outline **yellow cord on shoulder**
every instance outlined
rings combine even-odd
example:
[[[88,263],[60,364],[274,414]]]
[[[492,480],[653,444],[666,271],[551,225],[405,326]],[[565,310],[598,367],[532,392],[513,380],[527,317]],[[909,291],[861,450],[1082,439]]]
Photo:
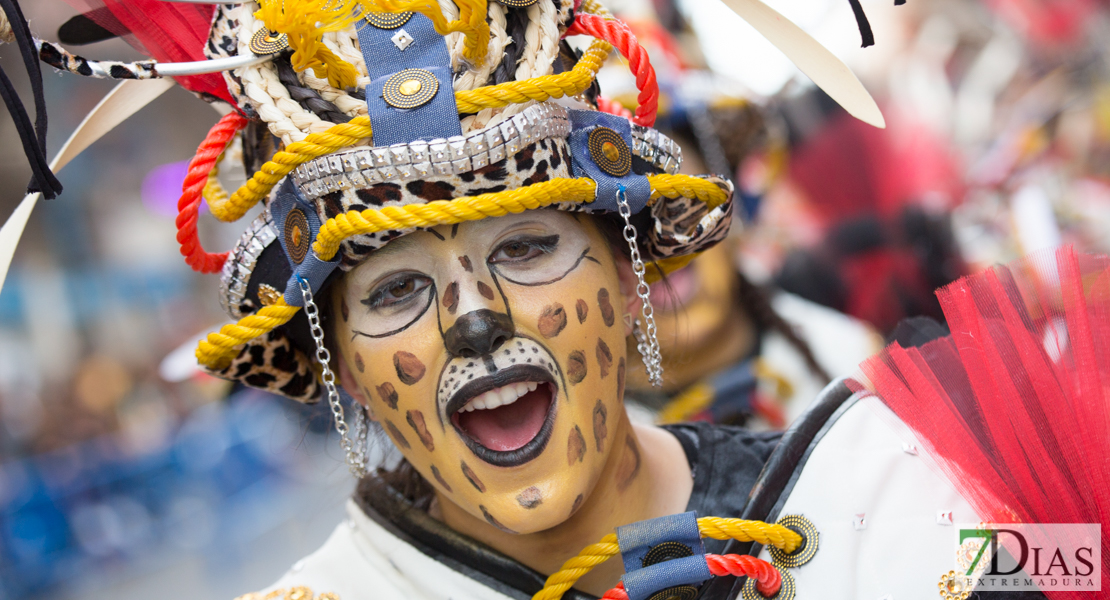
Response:
[[[219,164],[224,160],[225,153],[221,153],[210,170],[207,178],[205,186],[202,191],[202,195],[208,205],[219,204],[226,202],[228,198],[228,194],[219,181]]]
[[[322,225],[312,249],[321,260],[327,261],[334,257],[342,241],[352,236],[387,230],[450,224],[520,212],[560,202],[592,202],[595,195],[596,183],[590,178],[569,179],[561,178],[511,190],[421,204],[352,211],[336,216]]]
[[[701,536],[721,540],[733,539],[744,542],[754,541],[764,545],[776,546],[788,553],[793,552],[802,542],[801,535],[781,525],[732,518],[702,517],[697,520]],[[531,600],[557,600],[581,578],[595,567],[620,552],[616,534],[608,534],[597,543],[587,546],[576,556],[566,561],[559,570],[548,577],[543,588],[533,596]]]
[[[761,521],[752,521],[733,518],[707,517],[698,518],[699,530],[704,537],[720,540],[733,539],[744,542],[752,541],[779,548],[788,553],[793,552],[802,542],[801,535],[781,525],[765,523]]]
[[[701,412],[710,406],[714,398],[714,390],[710,385],[703,383],[698,383],[690,386],[675,398],[667,403],[660,411],[658,417],[658,422],[662,424],[668,424],[686,421],[690,417]]]
[[[210,333],[205,340],[201,340],[196,351],[196,356],[200,364],[217,371],[227,367],[237,354],[236,347],[263,335],[288,322],[300,308],[287,305],[283,299],[278,299],[275,303],[262,308],[258,313],[244,317],[236,323],[223,326],[219,332]]]

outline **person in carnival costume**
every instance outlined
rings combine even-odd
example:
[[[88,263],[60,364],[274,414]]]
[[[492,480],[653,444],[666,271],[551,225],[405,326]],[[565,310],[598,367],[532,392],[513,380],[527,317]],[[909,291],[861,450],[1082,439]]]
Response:
[[[511,3],[273,2],[199,6],[149,2],[108,2],[109,14],[138,39],[137,28],[200,21],[205,43],[176,49],[211,54],[207,60],[106,66],[32,39],[12,0],[0,0],[19,36],[42,57],[78,72],[124,77],[188,76],[187,88],[234,103],[194,157],[180,203],[179,236],[187,262],[197,270],[221,273],[223,301],[237,322],[209,335],[197,348],[198,361],[213,373],[304,402],[328,402],[358,486],[349,517],[322,547],[252,599],[471,598],[734,598],[853,597],[857,577],[907,596],[929,567],[877,573],[862,560],[877,551],[898,556],[883,540],[856,545],[844,535],[839,505],[812,522],[797,514],[779,516],[772,493],[828,505],[804,485],[785,491],[781,479],[805,481],[809,466],[795,454],[816,421],[802,418],[784,441],[738,429],[705,427],[692,436],[630,424],[621,403],[628,366],[623,338],[637,334],[654,384],[662,378],[647,284],[727,235],[732,187],[724,178],[676,175],[680,152],[652,128],[652,76],[627,30],[598,3]],[[643,78],[641,102],[632,121],[593,109],[594,75],[614,45]],[[229,255],[209,254],[196,242],[196,213],[202,198],[220,220],[235,221],[261,201],[265,208]],[[732,6],[780,38],[789,32],[808,66],[830,65],[805,36],[758,3],[732,2]],[[220,190],[212,169],[240,130],[253,178],[231,195]],[[370,473],[365,450],[371,420],[385,431],[405,459],[395,470]],[[861,114],[875,118],[854,78],[819,76]],[[952,490],[929,472],[897,488],[921,501]],[[899,534],[921,542],[913,554],[943,548],[911,518]],[[841,383],[831,386],[812,412],[831,425],[827,407],[845,405]],[[582,32],[596,38],[582,55],[568,49],[561,38]],[[25,128],[33,162],[45,154],[33,128]],[[221,86],[197,62],[226,72]],[[820,542],[850,551],[819,552]],[[866,498],[876,488],[860,487],[854,497]],[[890,434],[880,422],[863,431]],[[45,165],[36,184],[48,189]]]

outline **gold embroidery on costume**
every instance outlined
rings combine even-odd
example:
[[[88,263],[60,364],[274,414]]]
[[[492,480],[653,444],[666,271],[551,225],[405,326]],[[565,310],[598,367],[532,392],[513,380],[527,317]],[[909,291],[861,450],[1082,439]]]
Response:
[[[280,589],[274,590],[266,594],[258,593],[249,593],[238,597],[234,600],[340,600],[339,596],[333,592],[326,592],[315,596],[310,588],[302,586],[298,586],[287,589]]]

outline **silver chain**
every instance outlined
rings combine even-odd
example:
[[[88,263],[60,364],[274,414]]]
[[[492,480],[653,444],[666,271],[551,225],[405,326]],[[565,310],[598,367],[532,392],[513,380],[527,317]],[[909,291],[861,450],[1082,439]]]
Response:
[[[335,382],[335,376],[330,367],[330,353],[324,343],[324,334],[320,322],[318,308],[314,301],[312,290],[305,279],[298,275],[297,280],[301,290],[312,336],[316,346],[315,358],[321,367],[323,382],[326,388],[330,407],[350,471],[357,478],[362,478],[367,474],[366,441],[368,427],[365,421],[365,416],[357,414],[362,410],[356,409],[354,438],[358,443],[353,441],[344,415],[344,411]]]
[[[638,280],[636,292],[642,303],[642,321],[646,326],[642,332],[640,328],[641,322],[637,318],[634,330],[637,341],[637,349],[643,359],[651,385],[661,388],[663,371],[652,305],[650,299],[650,288],[645,280],[645,266],[638,249],[636,228],[631,222],[632,213],[626,197],[625,189],[622,185],[617,192],[618,211],[625,223],[622,235],[630,248],[633,271]]]

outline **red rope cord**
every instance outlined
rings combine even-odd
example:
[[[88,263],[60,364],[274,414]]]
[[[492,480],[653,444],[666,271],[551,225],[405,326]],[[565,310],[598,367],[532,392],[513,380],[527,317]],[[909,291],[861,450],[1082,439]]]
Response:
[[[755,580],[757,589],[764,597],[771,597],[778,593],[781,586],[781,575],[772,565],[763,560],[749,556],[705,554],[705,558],[708,564],[710,573],[716,576],[730,575],[739,576],[745,576]],[[600,600],[628,600],[628,595],[623,585],[620,581],[616,586],[605,593]]]
[[[578,13],[573,24],[568,29],[565,35],[588,35],[605,41],[611,44],[629,61],[629,65],[636,78],[636,84],[639,91],[638,106],[633,120],[636,124],[649,127],[654,125],[658,108],[659,90],[655,72],[647,52],[638,42],[628,25],[619,20],[586,13]]]
[[[190,162],[187,174],[183,184],[183,193],[178,203],[179,214],[176,219],[178,230],[176,237],[181,246],[181,252],[186,262],[193,270],[204,273],[215,273],[221,269],[228,256],[227,252],[215,254],[207,253],[199,242],[197,228],[198,214],[208,176],[219,158],[239,131],[246,127],[248,120],[236,112],[232,112],[222,118],[215,124],[199,147],[196,154]]]
[[[633,116],[632,112],[626,108],[621,103],[599,95],[597,98],[598,109],[603,112],[614,115],[623,117],[631,120]]]
[[[781,587],[781,576],[778,570],[769,563],[765,561],[751,556],[706,554],[706,559],[711,573],[716,576],[730,575],[739,576],[746,576],[755,580],[757,590],[766,597],[775,596]]]

